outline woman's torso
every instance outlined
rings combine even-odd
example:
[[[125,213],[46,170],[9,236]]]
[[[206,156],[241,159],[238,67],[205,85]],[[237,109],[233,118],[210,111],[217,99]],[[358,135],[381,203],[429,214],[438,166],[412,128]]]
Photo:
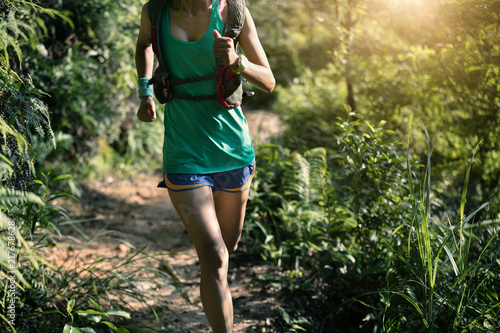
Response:
[[[174,99],[165,106],[165,130],[163,152],[164,159],[163,168],[165,173],[206,173],[226,171],[242,167],[251,164],[255,158],[247,123],[240,108],[225,108],[217,100],[199,101]],[[198,28],[190,28],[194,18],[187,18],[167,5],[160,22],[160,47],[172,80],[209,75],[216,73],[216,64],[212,49],[214,38],[212,32],[216,28],[221,34],[223,30],[223,22],[219,9],[219,0],[213,0],[210,17],[198,17],[200,23]],[[196,96],[211,95],[216,94],[216,80],[206,80],[172,87],[175,94]]]

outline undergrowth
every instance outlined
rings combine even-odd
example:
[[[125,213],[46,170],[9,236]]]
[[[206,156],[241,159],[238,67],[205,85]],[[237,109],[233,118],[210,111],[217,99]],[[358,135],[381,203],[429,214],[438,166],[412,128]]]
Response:
[[[426,135],[427,159],[421,164],[418,156],[411,154],[411,121],[406,154],[402,144],[394,141],[392,132],[384,129],[384,123],[375,126],[358,115],[350,114],[347,120],[338,119],[336,126],[340,134],[335,138],[337,149],[319,147],[299,151],[285,148],[278,144],[267,144],[258,147],[257,162],[259,173],[253,183],[246,230],[249,246],[283,270],[281,281],[285,306],[280,311],[281,320],[289,332],[377,332],[384,331],[453,332],[484,331],[498,328],[499,301],[494,287],[499,281],[499,219],[486,202],[466,212],[467,192],[473,158],[466,169],[459,207],[446,206],[432,185],[430,138]]]

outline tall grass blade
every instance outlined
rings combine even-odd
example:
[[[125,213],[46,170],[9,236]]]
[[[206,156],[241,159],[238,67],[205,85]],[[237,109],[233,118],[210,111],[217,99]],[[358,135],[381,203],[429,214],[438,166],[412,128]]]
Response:
[[[14,326],[11,325],[9,321],[5,316],[0,313],[0,319],[1,317],[3,321],[9,326],[12,331],[12,333],[16,333],[17,332]]]
[[[443,247],[448,257],[447,260],[449,260],[453,268],[455,274],[457,277],[460,273],[458,266],[453,256],[453,253],[455,253],[455,251],[452,253],[446,245],[444,245],[445,243],[443,242]],[[441,266],[443,266],[445,265],[447,261],[445,259],[442,264]],[[441,267],[440,268],[441,270]]]
[[[460,220],[462,223],[464,216],[465,206],[467,199],[466,201],[466,196],[468,188],[469,179],[470,177],[470,173],[472,165],[475,155],[477,152],[479,145],[479,143],[475,148],[474,152],[469,162],[464,181],[464,185],[461,198],[460,211]]]
[[[433,322],[433,303],[434,289],[436,280],[437,264],[437,259],[433,270],[432,252],[431,248],[429,227],[430,211],[431,181],[431,158],[432,154],[429,135],[426,126],[422,123],[424,129],[425,135],[427,154],[427,159],[426,176],[424,180],[424,184],[423,193],[424,197],[421,203],[421,216],[422,222],[421,229],[423,242],[423,246],[418,247],[424,249],[424,253],[421,253],[421,257],[426,258],[421,262],[426,272],[426,274],[430,280],[427,287],[429,288],[428,293],[425,299],[427,303],[427,319]],[[427,292],[425,288],[423,292]]]
[[[472,269],[477,268],[477,267],[479,263],[483,258],[486,253],[486,251],[489,247],[493,240],[498,237],[498,233],[495,233],[489,240],[478,257],[476,261],[471,264],[462,272],[460,276],[455,282],[452,286],[453,290],[457,285],[459,283],[465,278]]]
[[[394,292],[394,294],[399,296],[403,298],[411,305],[412,305],[419,314],[426,328],[429,328],[429,323],[421,309],[418,303],[407,295],[398,292]]]
[[[410,153],[410,146],[413,118],[412,114],[410,118],[407,140],[407,157],[406,161],[407,165],[407,176],[409,187],[409,193],[411,202],[411,206],[413,209],[412,227],[416,219],[415,219],[417,215],[416,211],[417,211],[414,192],[413,191],[413,179],[410,160],[411,160]],[[408,256],[410,256],[410,248],[411,250],[410,242],[411,238],[408,234]],[[409,233],[411,234],[413,228],[410,228]]]
[[[461,249],[465,245],[464,242],[463,228],[464,218],[464,214],[466,202],[467,201],[466,196],[468,188],[470,173],[472,166],[473,161],[479,147],[479,143],[475,148],[474,152],[470,160],[469,164],[467,168],[465,177],[460,206],[460,246],[461,250],[459,251],[460,257],[459,263],[462,270],[464,269],[466,264],[468,261],[468,257],[470,246],[471,238],[470,236],[469,241],[466,252]],[[462,257],[463,254],[466,257]]]

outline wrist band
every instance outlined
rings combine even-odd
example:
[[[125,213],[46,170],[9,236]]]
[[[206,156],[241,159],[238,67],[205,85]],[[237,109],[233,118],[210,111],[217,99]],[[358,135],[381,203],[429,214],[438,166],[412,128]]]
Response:
[[[138,95],[139,99],[143,99],[141,98],[148,96],[152,97],[153,95],[153,89],[151,84],[149,84],[149,80],[151,79],[145,78],[141,78],[137,80],[138,88]]]

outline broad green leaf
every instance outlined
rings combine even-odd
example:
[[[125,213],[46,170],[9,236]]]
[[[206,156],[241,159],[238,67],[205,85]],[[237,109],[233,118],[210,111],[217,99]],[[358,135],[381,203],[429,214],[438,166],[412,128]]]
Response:
[[[101,305],[93,300],[92,298],[88,297],[87,298],[93,305],[97,310],[98,311],[102,312],[102,310],[103,310]],[[93,282],[94,291],[96,291],[96,289],[94,281]]]
[[[74,298],[72,298],[68,301],[67,306],[67,312],[70,313],[71,313],[73,309],[76,302]]]
[[[71,324],[67,324],[64,326],[63,333],[79,333],[82,331],[77,327],[71,325]]]
[[[120,309],[110,309],[105,311],[105,312],[107,315],[111,315],[124,317],[128,319],[130,319],[131,318],[130,313],[127,312]]]
[[[102,324],[104,324],[110,328],[114,331],[118,333],[130,333],[129,330],[128,330],[125,328],[124,327],[118,328],[113,324],[109,322],[103,321]]]
[[[97,332],[93,329],[89,327],[84,327],[86,328],[80,328],[80,331],[84,333],[95,333]]]

